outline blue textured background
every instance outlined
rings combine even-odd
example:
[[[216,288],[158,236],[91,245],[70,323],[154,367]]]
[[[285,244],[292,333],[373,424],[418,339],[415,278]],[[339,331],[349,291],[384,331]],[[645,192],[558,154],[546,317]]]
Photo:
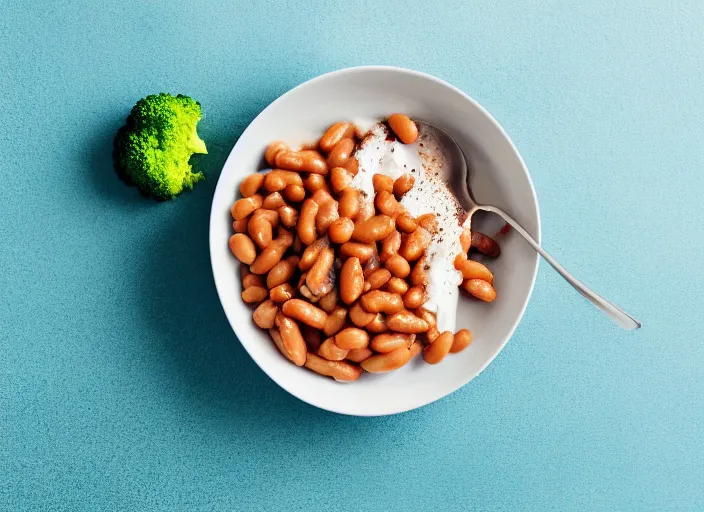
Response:
[[[232,1],[106,2],[0,0],[0,508],[7,510],[635,510],[704,510],[704,331],[702,327],[704,150],[704,9],[700,1],[595,1],[493,0],[448,4],[434,12],[420,2],[347,2],[343,9],[322,1],[270,3]],[[225,320],[212,282],[207,245],[209,206],[221,165],[242,130],[261,109],[290,87],[326,71],[360,64],[392,64],[430,72],[460,87],[488,108],[511,135],[531,171],[541,203],[545,245],[579,276],[642,320],[645,328],[634,334],[622,333],[589,306],[546,265],[541,266],[533,298],[513,339],[486,372],[462,390],[423,409],[393,417],[366,419],[338,416],[308,406],[279,389],[247,357]],[[156,204],[116,180],[110,161],[111,139],[137,98],[163,90],[188,93],[202,102],[206,116],[198,128],[212,153],[201,160],[209,179],[172,203]]]

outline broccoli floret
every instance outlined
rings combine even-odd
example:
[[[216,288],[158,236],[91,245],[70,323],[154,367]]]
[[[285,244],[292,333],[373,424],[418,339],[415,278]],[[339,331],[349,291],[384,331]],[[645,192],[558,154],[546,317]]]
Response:
[[[125,125],[118,132],[115,139],[113,156],[116,171],[126,183],[136,185],[143,194],[150,195],[159,200],[172,199],[185,188],[192,189],[194,184],[205,177],[201,172],[193,172],[189,159],[193,153],[207,154],[206,144],[197,136],[196,125],[202,117],[200,103],[187,96],[161,93],[157,95],[150,95],[138,101],[131,111]]]

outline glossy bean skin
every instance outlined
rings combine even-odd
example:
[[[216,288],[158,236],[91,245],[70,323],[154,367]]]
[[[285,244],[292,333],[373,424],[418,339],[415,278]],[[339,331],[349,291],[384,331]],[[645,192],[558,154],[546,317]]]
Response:
[[[264,301],[268,296],[268,290],[261,286],[250,286],[242,291],[241,294],[242,300],[247,303],[258,303]]]
[[[333,311],[329,314],[325,325],[323,329],[324,334],[329,337],[334,336],[343,328],[347,317],[347,309],[339,307]]]
[[[365,326],[365,330],[375,334],[387,332],[389,330],[386,324],[386,315],[381,313],[377,313],[372,321]]]
[[[359,212],[360,208],[360,198],[358,190],[350,187],[348,187],[342,191],[339,201],[339,216],[354,220]]]
[[[425,291],[424,287],[420,286],[414,286],[408,289],[408,290],[403,296],[404,307],[409,310],[419,308],[425,301]]]
[[[293,298],[284,302],[282,309],[283,314],[293,319],[317,329],[324,329],[328,316],[323,310],[306,301],[299,299]]]
[[[269,210],[260,209],[253,214],[248,224],[248,232],[252,241],[261,249],[263,249],[269,245],[273,238],[273,227],[270,221],[266,219],[266,215],[256,215],[262,212],[269,212],[274,214],[278,220],[278,214]]]
[[[333,190],[336,194],[340,194],[344,190],[349,187],[353,179],[353,175],[347,170],[341,167],[337,166],[331,169],[330,174],[330,184]]]
[[[316,224],[316,219],[319,209],[319,205],[311,198],[304,200],[300,213],[297,228],[297,232],[299,237],[304,244],[309,245],[315,241],[317,235]]]
[[[398,253],[401,244],[402,238],[400,232],[394,229],[387,237],[383,239],[379,255],[382,262],[384,262],[390,257]]]
[[[253,286],[264,287],[264,284],[261,276],[250,273],[242,278],[242,288],[245,289]]]
[[[385,286],[385,290],[402,296],[409,290],[409,286],[405,280],[396,277],[392,277]]]
[[[415,334],[392,333],[377,334],[371,341],[370,346],[375,352],[383,353],[387,353],[402,347],[409,348],[415,340],[416,336]]]
[[[346,359],[354,362],[359,363],[373,355],[373,352],[368,348],[363,348],[361,349],[353,349],[349,351]]]
[[[354,133],[354,128],[352,124],[348,122],[338,122],[329,127],[319,141],[319,145],[320,149],[326,152],[330,152],[335,146],[339,142],[344,138],[351,137]]]
[[[269,166],[275,166],[275,159],[277,155],[281,152],[285,152],[290,151],[290,147],[285,143],[281,141],[277,141],[270,144],[267,148],[265,152],[265,159]]]
[[[355,327],[346,327],[335,335],[335,344],[340,348],[348,350],[366,348],[369,343],[369,336],[366,331]]]
[[[249,175],[242,180],[239,187],[240,194],[244,198],[252,196],[257,193],[259,189],[262,185],[264,181],[265,175],[260,173],[255,173]]]
[[[329,225],[327,234],[332,242],[338,244],[342,244],[349,241],[351,239],[354,228],[354,224],[351,219],[344,217],[340,217],[335,220]]]
[[[335,343],[334,338],[329,337],[321,344],[317,354],[330,361],[342,361],[347,357],[349,349],[344,349],[340,347]]]
[[[278,214],[281,223],[288,228],[292,228],[296,226],[298,221],[298,217],[299,213],[296,209],[287,205],[279,207],[276,211]]]
[[[413,285],[428,286],[428,269],[426,268],[426,264],[425,255],[416,262],[411,272],[410,276],[410,280]]]
[[[304,187],[300,185],[287,185],[283,192],[284,196],[288,201],[292,202],[297,203],[301,202],[305,198],[306,192]]]
[[[372,243],[382,240],[392,232],[395,226],[393,219],[385,215],[377,215],[366,220],[356,222],[352,238],[356,241],[364,243]]]
[[[390,193],[394,192],[393,191],[393,179],[388,176],[380,174],[374,174],[372,178],[372,182],[374,190],[377,194],[383,191]]]
[[[397,313],[403,309],[403,303],[402,299],[399,295],[388,292],[377,290],[372,290],[363,295],[360,299],[360,304],[367,312],[374,313],[383,313],[391,315]]]
[[[393,186],[393,193],[399,201],[413,186],[415,182],[415,178],[409,173],[405,173],[394,181]]]
[[[327,162],[328,167],[330,168],[343,166],[350,158],[354,150],[355,144],[353,138],[344,138],[337,142],[328,155]]]
[[[287,205],[283,197],[280,192],[274,192],[269,194],[263,199],[262,208],[270,210],[276,210],[281,207]]]
[[[404,347],[400,347],[388,353],[374,355],[366,359],[360,363],[361,367],[366,371],[370,373],[383,373],[395,370],[405,365],[411,358],[411,349]]]
[[[247,233],[248,227],[249,217],[246,217],[246,218],[234,221],[233,220],[232,226],[235,233]]]
[[[340,271],[340,281],[339,285],[340,293],[340,297],[345,304],[351,304],[359,298],[363,290],[364,278],[360,260],[355,257],[350,257],[344,263]]]
[[[340,254],[345,257],[355,257],[359,259],[362,264],[366,262],[375,254],[375,248],[373,245],[354,242],[345,242],[340,248]]]
[[[283,303],[293,298],[295,294],[295,291],[293,287],[290,283],[285,283],[272,287],[269,291],[269,295],[270,299],[277,303]]]
[[[337,308],[338,298],[338,290],[335,288],[327,294],[320,298],[317,305],[327,313],[330,313]]]
[[[487,267],[481,263],[473,260],[458,258],[455,262],[455,268],[461,272],[464,279],[480,279],[492,284],[494,279],[493,275]]]
[[[274,240],[259,254],[250,267],[250,272],[257,274],[264,274],[270,271],[282,258],[284,253],[293,242],[293,238],[291,234],[279,228],[279,236]]]
[[[324,237],[317,240],[306,248],[300,258],[298,265],[299,269],[303,271],[310,270],[316,261],[322,249],[329,247],[329,241],[327,237]]]
[[[366,280],[365,284],[369,284],[369,290],[376,290],[384,286],[388,282],[391,277],[391,273],[388,269],[379,268],[372,272]]]
[[[411,334],[416,334],[426,332],[429,327],[427,322],[407,310],[402,310],[387,317],[386,323],[390,330],[397,332]]]
[[[469,251],[471,246],[472,234],[470,230],[466,228],[464,228],[460,236],[460,244],[463,252],[466,256]]]
[[[405,144],[413,144],[418,138],[418,129],[415,123],[407,116],[403,114],[395,113],[388,117],[389,126],[399,139]]]
[[[332,199],[327,201],[320,206],[316,219],[316,228],[318,235],[323,236],[327,233],[330,224],[339,218],[338,207],[338,202]]]
[[[257,257],[255,245],[249,237],[242,233],[236,233],[229,238],[229,247],[233,255],[241,262],[248,265],[253,263]]]
[[[406,235],[402,241],[401,246],[398,252],[406,261],[411,262],[419,259],[430,244],[431,240],[431,236],[429,232],[420,226],[413,233]]]
[[[320,297],[332,291],[333,283],[330,278],[331,271],[334,261],[334,251],[329,247],[321,250],[316,261],[309,271],[306,280],[306,284],[313,295]]]
[[[430,344],[426,346],[423,352],[423,357],[426,362],[430,364],[439,364],[449,352],[453,344],[454,338],[452,331],[444,331]]]
[[[257,326],[263,329],[270,329],[274,327],[276,314],[278,313],[278,308],[272,300],[265,300],[252,312],[253,320]]]
[[[403,210],[403,208],[393,195],[389,192],[384,190],[377,193],[374,200],[376,210],[381,214],[387,215],[393,219],[396,219]]]
[[[311,150],[304,150],[302,151],[284,151],[280,152],[276,155],[275,162],[276,167],[281,169],[302,172],[309,172],[323,175],[328,173],[328,168],[324,158],[317,151]]]
[[[263,203],[262,195],[256,194],[255,195],[237,200],[233,205],[231,209],[231,214],[234,220],[240,220],[246,218],[256,210],[261,207]]]
[[[393,276],[404,279],[410,275],[411,269],[410,264],[399,254],[392,254],[384,263],[385,268],[388,269]]]
[[[485,302],[491,302],[496,299],[497,294],[492,284],[481,279],[467,279],[462,284],[462,288],[471,295]]]
[[[302,186],[303,182],[301,176],[296,172],[278,169],[274,169],[265,175],[263,184],[263,188],[270,193],[283,191],[287,186],[292,185]]]
[[[358,173],[359,167],[359,163],[357,159],[353,154],[347,161],[343,166],[346,170],[348,170],[355,177]]]
[[[356,326],[361,328],[366,327],[370,323],[376,318],[376,314],[367,312],[363,308],[357,301],[350,309],[348,313],[350,319]]]
[[[416,218],[417,225],[431,233],[436,232],[438,228],[438,223],[436,215],[433,213],[426,213]]]
[[[396,225],[399,230],[404,233],[408,234],[412,233],[416,230],[418,226],[416,221],[411,215],[406,212],[402,212],[396,219]]]
[[[472,336],[471,332],[467,329],[462,329],[455,333],[452,345],[450,349],[450,353],[457,353],[463,350],[470,345],[472,340]]]
[[[329,189],[324,175],[316,174],[311,173],[304,181],[304,188],[312,194],[321,189]]]
[[[486,256],[491,258],[495,258],[499,257],[501,252],[500,247],[496,241],[483,233],[474,231],[476,232],[471,232],[471,247]]]
[[[307,347],[298,326],[295,321],[287,317],[280,312],[276,315],[275,324],[281,337],[282,344],[285,349],[285,354],[296,366],[301,366],[305,363],[307,351]]]
[[[330,377],[343,382],[349,382],[357,380],[363,372],[361,367],[342,361],[328,361],[309,352],[305,363],[305,367],[319,374]]]

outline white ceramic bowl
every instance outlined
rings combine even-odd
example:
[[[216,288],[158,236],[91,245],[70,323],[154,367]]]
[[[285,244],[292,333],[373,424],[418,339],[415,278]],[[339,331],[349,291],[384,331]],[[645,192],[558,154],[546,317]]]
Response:
[[[226,315],[237,337],[254,360],[276,383],[295,396],[315,406],[335,412],[363,416],[395,414],[422,406],[450,394],[477,376],[498,354],[514,331],[523,314],[532,291],[538,264],[537,254],[514,233],[502,240],[502,255],[488,264],[494,273],[498,298],[491,305],[460,297],[457,328],[469,328],[473,334],[473,343],[460,354],[450,355],[437,365],[427,365],[420,356],[399,371],[381,375],[366,374],[354,383],[342,384],[293,365],[280,354],[265,332],[256,327],[251,318],[251,308],[240,299],[239,264],[229,251],[228,240],[232,233],[230,207],[237,197],[238,185],[243,176],[263,168],[262,155],[268,143],[275,140],[298,142],[317,140],[328,126],[337,121],[358,118],[382,118],[399,111],[449,130],[462,146],[475,172],[473,187],[477,199],[507,209],[538,240],[540,235],[538,203],[529,174],[518,152],[505,132],[486,110],[464,93],[446,82],[426,74],[399,68],[374,66],[345,69],[320,76],[298,86],[276,100],[259,114],[244,132],[229,155],[219,179],[213,200],[210,225],[210,250],[215,282]]]

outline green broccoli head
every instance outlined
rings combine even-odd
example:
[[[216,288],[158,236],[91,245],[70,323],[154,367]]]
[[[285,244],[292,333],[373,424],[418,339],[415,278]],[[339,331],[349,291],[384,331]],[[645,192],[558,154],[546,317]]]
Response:
[[[172,199],[185,188],[192,189],[194,184],[204,178],[202,172],[193,172],[189,159],[193,153],[207,154],[207,150],[204,141],[199,138],[195,127],[202,116],[200,104],[188,96],[162,93],[157,95],[150,95],[138,101],[132,110],[125,125],[119,130],[114,142],[114,155],[115,169],[125,182],[136,185],[143,194],[152,196],[159,200]]]

